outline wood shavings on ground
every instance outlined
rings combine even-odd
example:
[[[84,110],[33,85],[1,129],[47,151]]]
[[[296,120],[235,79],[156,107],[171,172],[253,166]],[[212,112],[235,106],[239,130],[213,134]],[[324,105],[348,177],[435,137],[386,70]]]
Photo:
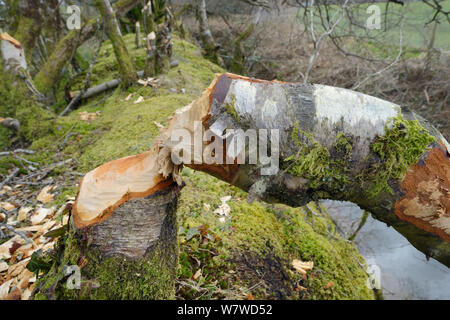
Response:
[[[45,253],[50,250],[54,249],[56,238],[47,237],[51,232],[61,228],[68,223],[69,218],[67,213],[74,200],[69,200],[58,209],[55,207],[45,208],[42,203],[53,200],[53,196],[49,196],[50,192],[54,187],[50,186],[46,186],[39,193],[36,198],[36,207],[30,206],[24,206],[17,208],[11,216],[8,215],[7,225],[15,224],[19,226],[14,228],[14,232],[7,228],[2,228],[3,236],[7,237],[7,241],[0,242],[0,300],[26,300],[30,298],[32,294],[36,280],[35,274],[26,268],[34,253],[38,251]],[[9,209],[11,206],[5,204]]]
[[[90,113],[86,111],[82,111],[84,112],[79,112],[80,120],[84,121],[88,121],[97,119],[100,115],[100,111],[94,112],[95,113]]]
[[[227,217],[229,217],[231,213],[231,209],[227,202],[231,200],[231,196],[225,196],[220,199],[222,203],[213,213],[216,214],[220,215],[219,220],[222,224],[223,223],[225,222]]]
[[[294,269],[304,275],[306,275],[308,270],[309,271],[312,270],[314,265],[313,261],[304,262],[300,260],[295,259],[292,261],[292,265]]]

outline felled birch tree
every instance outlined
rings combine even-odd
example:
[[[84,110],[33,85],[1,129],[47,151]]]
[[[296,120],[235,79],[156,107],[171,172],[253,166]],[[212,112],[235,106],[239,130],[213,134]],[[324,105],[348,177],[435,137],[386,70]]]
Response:
[[[345,89],[320,85],[297,84],[250,79],[232,74],[220,74],[196,101],[173,113],[151,150],[145,153],[109,162],[86,174],[80,183],[79,192],[72,210],[73,223],[65,248],[64,263],[75,264],[86,258],[88,262],[82,273],[89,279],[99,279],[100,287],[93,297],[150,299],[172,297],[177,257],[175,209],[179,190],[183,185],[179,172],[185,166],[208,173],[248,192],[248,201],[280,202],[292,206],[303,206],[312,200],[329,199],[350,201],[371,212],[374,217],[390,225],[403,234],[417,249],[450,267],[450,146],[443,136],[425,120],[393,103]],[[246,135],[250,128],[258,132],[258,146],[230,142]],[[114,278],[103,276],[114,271]],[[138,269],[141,277],[132,276]],[[258,161],[252,157],[257,149]]]

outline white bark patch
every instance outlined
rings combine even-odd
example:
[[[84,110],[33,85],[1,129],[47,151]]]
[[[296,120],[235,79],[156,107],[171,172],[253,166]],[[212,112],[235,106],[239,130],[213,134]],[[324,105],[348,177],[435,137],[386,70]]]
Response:
[[[447,150],[448,153],[450,153],[450,145],[443,135],[439,133],[440,137],[439,138],[445,146]]]
[[[265,101],[262,114],[267,118],[267,117],[275,120],[278,115],[278,110],[277,103],[274,101],[270,99],[269,99]]]
[[[27,69],[27,65],[25,57],[24,50],[23,49],[19,49],[13,45],[13,44],[6,40],[1,40],[1,53],[2,59],[5,63],[5,71],[11,68],[20,68]]]
[[[343,125],[344,133],[351,134],[356,134],[362,138],[372,139],[378,135],[384,135],[384,128],[389,119],[397,116],[401,111],[399,106],[390,102],[373,97],[357,92],[345,89],[321,85],[314,85],[314,95],[317,119],[321,124],[323,120],[328,120],[329,125]]]
[[[235,98],[235,111],[240,115],[244,115],[246,114],[251,115],[256,104],[255,103],[257,90],[255,85],[253,83],[243,80],[237,80],[232,82],[229,92],[234,94]],[[232,95],[228,95],[227,99]],[[229,103],[232,101],[226,101]]]

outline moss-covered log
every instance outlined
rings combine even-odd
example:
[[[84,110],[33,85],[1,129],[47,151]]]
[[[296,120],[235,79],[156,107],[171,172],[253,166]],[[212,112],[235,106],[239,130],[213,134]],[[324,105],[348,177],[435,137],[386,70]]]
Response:
[[[96,18],[89,20],[80,30],[73,30],[66,34],[58,43],[47,61],[37,74],[34,79],[38,90],[47,96],[50,95],[52,88],[59,78],[60,73],[64,66],[71,61],[75,51],[80,45],[95,35],[96,31]],[[120,0],[115,3],[113,8],[117,19],[121,17],[138,4],[138,0]]]
[[[137,82],[136,68],[128,52],[126,45],[122,38],[121,31],[114,12],[109,0],[96,0],[96,6],[100,12],[104,22],[106,32],[111,41],[120,71],[121,85],[127,87]]]

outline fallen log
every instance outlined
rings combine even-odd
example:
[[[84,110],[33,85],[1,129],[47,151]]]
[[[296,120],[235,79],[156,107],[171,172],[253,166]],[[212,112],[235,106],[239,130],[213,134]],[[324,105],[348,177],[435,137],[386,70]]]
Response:
[[[218,75],[198,100],[174,112],[150,151],[142,154],[112,161],[86,174],[80,183],[79,191],[73,207],[73,224],[78,235],[87,234],[88,242],[93,244],[87,250],[100,250],[100,254],[116,257],[125,255],[130,264],[137,257],[129,253],[131,242],[141,258],[145,246],[149,250],[154,240],[141,240],[139,231],[135,236],[133,229],[140,230],[142,221],[152,220],[151,225],[163,226],[168,219],[175,223],[174,219],[158,210],[159,197],[173,191],[175,181],[181,188],[182,182],[179,173],[183,165],[206,172],[248,192],[248,201],[259,200],[284,203],[293,206],[301,206],[318,199],[330,199],[350,201],[369,211],[378,219],[392,226],[401,233],[418,249],[450,267],[450,166],[449,145],[443,136],[425,120],[395,104],[350,90],[320,85],[305,85],[252,79],[230,74]],[[156,238],[167,241],[161,230]],[[176,205],[176,196],[171,196],[171,204]],[[143,215],[138,219],[134,218],[137,211]],[[135,210],[136,202],[141,209]]]
[[[113,89],[117,88],[120,85],[121,81],[120,79],[115,79],[108,81],[98,85],[92,87],[88,89],[81,95],[81,99],[88,99],[104,92]],[[144,76],[144,71],[138,71],[137,74],[140,79]],[[80,94],[78,92],[74,97],[74,98]]]

